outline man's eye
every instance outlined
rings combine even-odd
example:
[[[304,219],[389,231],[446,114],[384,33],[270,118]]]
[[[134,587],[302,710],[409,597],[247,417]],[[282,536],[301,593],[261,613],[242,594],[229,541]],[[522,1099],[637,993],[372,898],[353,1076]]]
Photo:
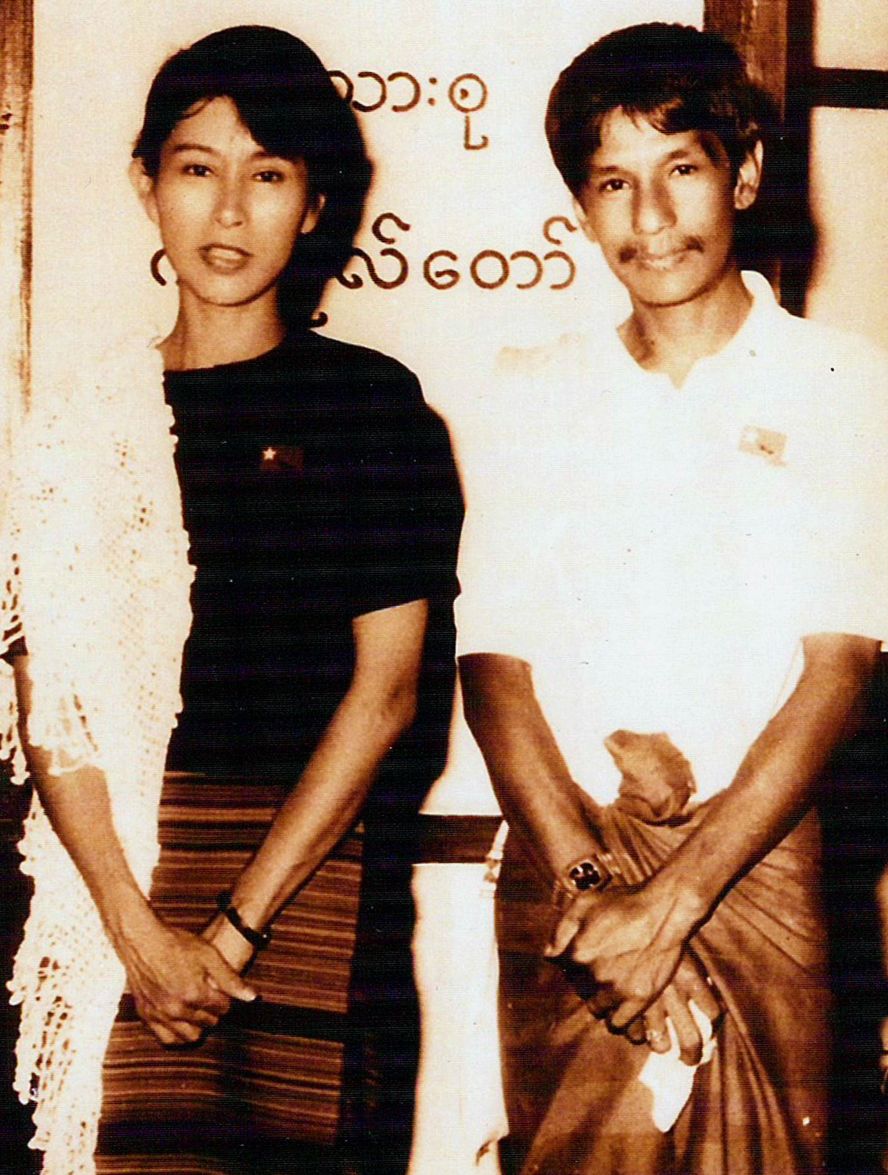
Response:
[[[210,174],[210,169],[207,165],[199,163],[190,163],[183,166],[183,170],[184,174],[201,177],[206,176]]]
[[[695,164],[683,163],[676,166],[675,173],[681,176],[686,176],[695,173],[698,169]]]
[[[625,181],[617,178],[611,178],[602,182],[599,186],[598,190],[603,193],[620,191],[626,186]]]
[[[274,169],[264,169],[256,174],[255,178],[264,183],[278,183],[283,181],[285,177],[281,171]]]

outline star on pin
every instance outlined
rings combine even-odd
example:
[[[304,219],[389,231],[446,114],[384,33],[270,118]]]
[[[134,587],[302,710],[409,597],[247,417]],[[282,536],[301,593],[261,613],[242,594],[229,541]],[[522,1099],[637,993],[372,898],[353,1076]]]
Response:
[[[266,446],[261,452],[260,468],[265,470],[269,474],[275,474],[287,472],[292,475],[302,473],[304,468],[304,452],[301,447],[282,444]]]

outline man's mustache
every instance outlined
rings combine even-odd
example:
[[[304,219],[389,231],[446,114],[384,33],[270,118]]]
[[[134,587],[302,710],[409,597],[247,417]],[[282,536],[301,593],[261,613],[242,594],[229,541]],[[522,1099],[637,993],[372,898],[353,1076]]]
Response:
[[[702,239],[694,236],[690,236],[683,239],[670,248],[653,251],[641,244],[629,243],[621,248],[618,254],[618,258],[621,263],[630,262],[640,257],[645,260],[654,260],[668,256],[678,252],[687,251],[696,251],[703,252],[704,244]]]

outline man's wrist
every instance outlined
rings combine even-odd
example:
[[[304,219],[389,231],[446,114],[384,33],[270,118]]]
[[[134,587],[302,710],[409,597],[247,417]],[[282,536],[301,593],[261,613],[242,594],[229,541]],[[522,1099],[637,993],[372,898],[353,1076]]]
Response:
[[[552,893],[552,903],[558,910],[563,911],[572,901],[583,893],[604,891],[616,880],[621,880],[621,873],[618,862],[607,849],[601,846],[589,850],[581,856],[569,863],[555,876]]]
[[[686,940],[708,919],[716,900],[708,896],[695,878],[688,878],[669,861],[645,886],[649,896],[655,900],[660,896],[667,909],[665,925],[672,938]]]

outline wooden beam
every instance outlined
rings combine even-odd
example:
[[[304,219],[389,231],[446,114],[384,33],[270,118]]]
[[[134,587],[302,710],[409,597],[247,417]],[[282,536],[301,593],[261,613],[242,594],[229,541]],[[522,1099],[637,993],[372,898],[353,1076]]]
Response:
[[[753,255],[750,265],[764,270],[779,294],[781,302],[794,313],[802,314],[816,247],[816,232],[808,211],[813,18],[813,0],[704,0],[704,27],[721,33],[733,42],[748,63],[752,76],[772,95],[782,116],[782,130],[767,150],[763,188],[749,221],[756,224],[749,239],[753,241],[757,233],[765,243],[760,256]]]
[[[886,71],[876,70],[820,67],[811,69],[807,91],[807,97],[811,106],[824,106],[836,108],[873,109],[888,110],[888,75]]]
[[[0,458],[5,469],[14,432],[28,395],[30,364],[31,226],[32,94],[33,66],[33,0],[4,0],[0,9],[0,218],[4,227],[0,237],[0,412]]]
[[[731,40],[744,57],[752,74],[774,97],[783,113],[786,97],[788,66],[788,44],[789,0],[704,0],[704,27],[721,33]]]

